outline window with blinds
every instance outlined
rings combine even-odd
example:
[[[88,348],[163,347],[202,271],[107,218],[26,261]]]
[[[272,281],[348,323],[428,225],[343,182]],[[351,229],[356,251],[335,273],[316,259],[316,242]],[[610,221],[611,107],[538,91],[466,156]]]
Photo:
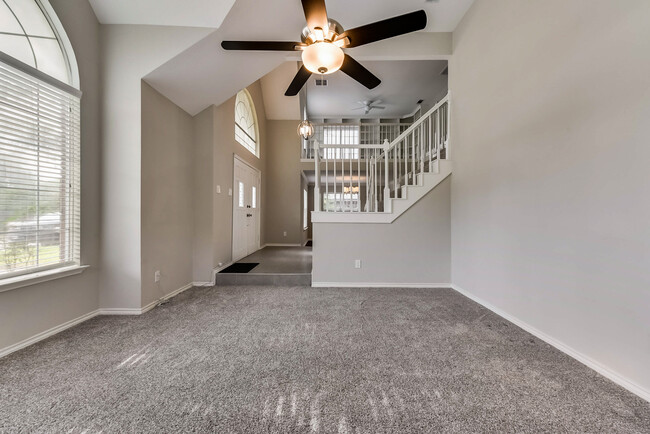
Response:
[[[28,74],[0,60],[0,279],[80,263],[80,100],[78,95],[52,85],[38,78],[38,74]]]

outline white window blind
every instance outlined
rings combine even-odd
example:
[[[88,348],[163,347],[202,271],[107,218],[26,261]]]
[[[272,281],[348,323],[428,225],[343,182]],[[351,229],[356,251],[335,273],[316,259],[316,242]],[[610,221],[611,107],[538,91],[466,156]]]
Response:
[[[0,279],[37,271],[80,263],[80,98],[0,61]]]

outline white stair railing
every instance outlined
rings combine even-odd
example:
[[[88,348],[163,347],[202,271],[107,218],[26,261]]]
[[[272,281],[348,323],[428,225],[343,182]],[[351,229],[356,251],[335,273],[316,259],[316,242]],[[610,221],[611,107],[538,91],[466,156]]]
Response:
[[[314,142],[314,158],[316,173],[322,176],[316,176],[315,195],[315,212],[386,213],[392,212],[392,200],[405,198],[409,186],[423,185],[425,173],[440,173],[440,160],[448,160],[450,156],[449,148],[450,128],[450,97],[448,93],[444,98],[390,143],[386,140],[383,144],[367,145],[324,145]]]

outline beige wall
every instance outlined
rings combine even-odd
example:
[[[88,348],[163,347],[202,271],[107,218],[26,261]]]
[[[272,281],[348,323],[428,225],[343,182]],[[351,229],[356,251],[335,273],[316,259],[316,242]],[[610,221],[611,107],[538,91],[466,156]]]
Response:
[[[102,241],[101,245],[102,269],[100,283],[100,308],[140,308],[142,300],[141,293],[141,136],[141,79],[148,73],[209,33],[210,29],[158,26],[114,25],[101,25],[102,96],[102,223],[101,227]]]
[[[316,284],[361,284],[379,285],[383,284],[406,285],[418,285],[449,284],[451,272],[450,257],[450,226],[451,222],[450,207],[450,178],[447,178],[412,207],[391,224],[362,224],[314,223],[313,228],[314,237],[312,281]],[[354,269],[354,262],[357,258],[362,261],[362,269]]]
[[[193,238],[194,216],[193,197],[194,177],[193,170],[194,154],[192,117],[144,82],[142,82],[142,143],[141,216],[142,220],[141,239],[142,307],[192,282]],[[161,272],[161,280],[155,284],[154,274],[157,270]]]
[[[252,98],[258,118],[260,154],[259,159],[234,139],[235,100],[234,96],[218,107],[211,106],[194,117],[194,199],[195,209],[194,226],[194,264],[193,269],[194,280],[198,282],[208,282],[212,280],[213,270],[221,264],[229,264],[232,259],[232,227],[233,197],[229,195],[229,189],[233,189],[233,175],[234,155],[237,155],[262,173],[262,184],[260,194],[261,244],[265,244],[265,229],[263,224],[266,213],[266,195],[268,142],[267,137],[267,124],[261,87],[258,80],[247,88]],[[221,193],[217,193],[217,185],[221,186]]]
[[[86,0],[52,0],[51,4],[65,29],[76,56],[80,75],[80,83],[83,94],[81,106],[81,259],[83,264],[91,266],[83,274],[20,288],[0,293],[0,350],[51,328],[72,320],[97,309],[98,303],[97,285],[99,261],[100,161],[100,116],[99,25],[91,8]]]
[[[215,115],[216,107],[210,106],[194,117],[193,124],[194,151],[193,156],[193,200],[194,214],[193,237],[193,282],[211,282],[215,259],[215,253],[213,245],[213,207],[216,194],[216,186],[213,159],[216,133],[215,122]],[[222,186],[222,194],[227,195],[227,186]]]
[[[452,223],[453,283],[583,355],[608,370],[626,378],[650,394],[650,183],[650,122],[650,3],[646,0],[547,0],[541,1],[477,0],[454,34],[454,54],[449,68],[452,97],[452,158],[455,166],[452,183]]]
[[[270,244],[301,244],[303,240],[301,172],[300,151],[300,139],[296,132],[297,122],[288,120],[282,121],[268,121],[268,146],[267,181],[266,185],[268,206],[265,220],[266,236],[266,242]],[[287,236],[283,236],[286,230]]]

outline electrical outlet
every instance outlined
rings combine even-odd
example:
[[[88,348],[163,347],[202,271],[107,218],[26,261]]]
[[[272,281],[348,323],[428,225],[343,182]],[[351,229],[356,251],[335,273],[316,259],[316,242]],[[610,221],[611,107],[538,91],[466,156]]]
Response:
[[[216,185],[216,192],[217,194],[221,194],[221,187],[220,185]]]
[[[229,188],[228,193],[229,196],[232,196],[233,193],[232,188]]]
[[[161,277],[161,272],[158,270],[156,270],[154,274],[154,282],[157,283],[160,281]]]
[[[284,231],[283,234],[284,237],[287,237],[287,231]]]
[[[361,261],[360,259],[356,259],[354,263],[355,270],[356,269],[360,269],[361,267]]]

